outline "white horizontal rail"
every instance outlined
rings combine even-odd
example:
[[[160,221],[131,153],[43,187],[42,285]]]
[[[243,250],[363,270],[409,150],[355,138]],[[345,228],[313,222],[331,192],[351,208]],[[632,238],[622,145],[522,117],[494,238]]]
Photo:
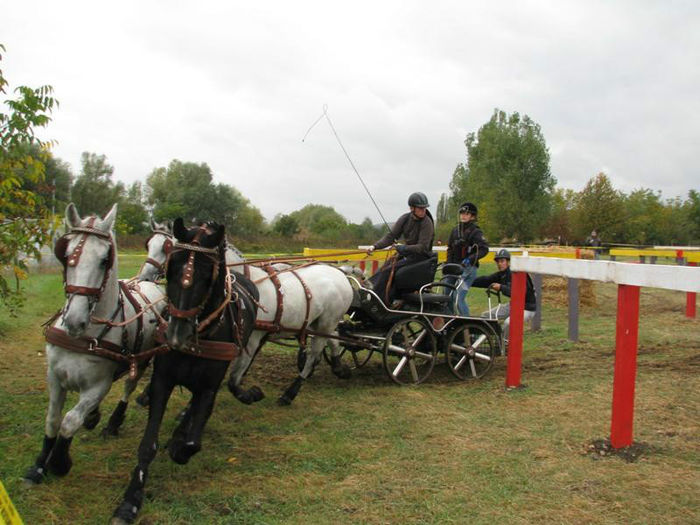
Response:
[[[700,292],[700,267],[661,265],[647,265],[608,261],[577,259],[567,259],[543,257],[513,256],[511,260],[511,270],[517,271],[607,282],[644,287],[653,287],[688,292]]]

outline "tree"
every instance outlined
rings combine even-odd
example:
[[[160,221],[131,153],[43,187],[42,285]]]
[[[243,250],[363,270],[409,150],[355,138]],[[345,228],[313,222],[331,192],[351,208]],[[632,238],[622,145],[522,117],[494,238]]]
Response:
[[[577,193],[569,189],[556,188],[552,195],[552,201],[550,217],[546,224],[541,231],[544,237],[557,240],[563,243],[568,242],[572,237],[571,213],[574,206]]]
[[[128,189],[119,196],[118,200],[119,204],[119,211],[116,228],[117,233],[131,234],[146,233],[149,231],[148,220],[149,219],[148,212],[143,203],[142,185],[138,181],[133,183]]]
[[[81,156],[81,171],[72,188],[72,201],[83,215],[94,213],[101,216],[108,212],[114,203],[119,201],[125,190],[123,183],[119,182],[115,184],[112,179],[114,168],[108,163],[105,155],[98,155],[94,153],[83,152]]]
[[[589,180],[583,190],[576,196],[574,208],[572,212],[572,232],[575,238],[580,242],[586,239],[590,232],[595,229],[603,242],[615,241],[620,242],[624,240],[624,194],[614,189],[608,177],[604,173],[600,173]]]
[[[49,242],[52,220],[46,207],[41,205],[42,198],[37,192],[27,188],[30,184],[36,187],[45,181],[45,161],[30,154],[33,146],[45,153],[51,144],[36,137],[36,129],[47,126],[51,119],[49,115],[59,103],[52,97],[52,87],[44,86],[33,89],[23,85],[15,89],[16,98],[5,100],[3,104],[10,109],[7,113],[0,111],[0,301],[6,304],[13,313],[23,302],[19,282],[27,276],[25,256],[38,257],[40,246]],[[0,93],[5,95],[8,82],[0,69]],[[9,285],[5,273],[9,269],[15,277],[15,289]],[[5,50],[4,46],[0,44],[0,61]]]
[[[297,220],[289,215],[280,215],[274,223],[273,230],[276,233],[284,237],[290,237],[294,235],[299,232],[299,225]]]
[[[301,229],[309,233],[315,234],[326,238],[330,240],[337,240],[348,225],[346,219],[331,207],[317,204],[309,204],[300,209],[290,214],[298,223]]]
[[[488,123],[484,124],[476,133],[469,133],[465,141],[467,152],[467,163],[456,166],[450,186],[452,207],[457,207],[460,202],[469,201],[477,204],[482,227],[489,237],[497,239],[506,237],[526,241],[533,239],[549,216],[552,193],[557,180],[550,174],[548,150],[539,126],[526,115],[522,117],[516,112],[510,115],[496,109]]]
[[[216,221],[225,225],[229,234],[247,237],[251,237],[261,232],[264,225],[262,214],[234,187],[224,184],[213,184],[213,175],[208,165],[173,160],[167,168],[155,168],[147,178],[148,194],[148,202],[154,206],[153,213],[156,221],[169,220],[179,217],[191,222]]]
[[[664,217],[664,206],[661,200],[661,195],[660,191],[655,192],[650,189],[641,188],[630,193],[624,200],[625,215],[624,226],[624,238],[626,242],[638,244],[661,244],[668,241],[663,240],[666,235],[662,232]]]

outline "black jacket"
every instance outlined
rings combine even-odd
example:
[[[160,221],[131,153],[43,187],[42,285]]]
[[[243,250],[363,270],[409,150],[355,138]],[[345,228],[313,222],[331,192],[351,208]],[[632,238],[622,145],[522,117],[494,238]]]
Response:
[[[452,231],[448,241],[447,258],[447,262],[461,264],[465,258],[469,258],[471,266],[479,267],[478,260],[482,258],[488,253],[489,249],[487,242],[482,231],[474,221],[467,223],[459,223]]]
[[[477,277],[472,284],[473,287],[488,288],[491,284],[500,283],[501,287],[500,291],[507,297],[511,297],[511,281],[512,277],[510,267],[504,270],[496,272],[490,275]],[[529,275],[527,275],[526,284],[525,310],[532,311],[536,311],[536,297],[533,283]]]
[[[410,212],[401,216],[392,227],[390,231],[374,244],[376,250],[387,247],[403,236],[405,243],[402,255],[414,258],[422,259],[430,257],[432,250],[434,235],[434,228],[433,219],[429,212],[426,212],[426,216],[422,219],[418,219]]]

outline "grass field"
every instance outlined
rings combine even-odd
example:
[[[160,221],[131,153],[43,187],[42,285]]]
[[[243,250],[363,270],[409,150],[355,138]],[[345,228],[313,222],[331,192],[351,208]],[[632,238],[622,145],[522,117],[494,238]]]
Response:
[[[139,517],[141,524],[238,523],[278,524],[339,523],[700,523],[700,324],[684,317],[685,294],[642,289],[634,439],[650,447],[635,463],[591,453],[590,442],[609,436],[614,351],[616,287],[596,283],[597,307],[582,309],[579,343],[566,341],[566,306],[544,293],[543,331],[525,336],[522,391],[504,392],[505,361],[500,357],[490,375],[476,382],[459,382],[440,364],[425,385],[397,388],[385,375],[378,355],[348,381],[337,380],[325,364],[318,368],[291,407],[277,407],[276,398],[296,374],[294,351],[269,345],[258,357],[244,384],[259,384],[268,396],[255,406],[243,406],[223,389],[204,435],[204,449],[185,467],[172,463],[162,449],[152,465],[145,503]],[[120,438],[104,441],[97,432],[79,431],[72,445],[74,468],[65,479],[50,478],[45,484],[26,490],[20,478],[40,449],[47,399],[41,323],[63,303],[59,272],[34,274],[27,284],[29,299],[21,317],[13,319],[0,312],[0,477],[25,523],[106,523],[127,485],[147,412],[132,402]],[[168,439],[177,412],[186,402],[186,392],[175,391],[163,423],[161,445]],[[143,256],[120,256],[120,275],[133,276]],[[103,423],[122,391],[117,383],[102,405]],[[476,313],[485,307],[484,293],[473,289],[471,302]],[[485,265],[480,273],[493,272],[493,265]]]

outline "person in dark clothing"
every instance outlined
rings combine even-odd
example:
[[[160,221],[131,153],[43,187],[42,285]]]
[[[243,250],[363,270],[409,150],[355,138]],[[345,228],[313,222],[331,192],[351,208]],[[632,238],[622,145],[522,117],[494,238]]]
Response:
[[[366,253],[371,254],[374,250],[393,246],[398,253],[396,263],[392,258],[374,275],[369,279],[374,290],[387,304],[391,304],[396,292],[393,284],[387,289],[390,277],[401,268],[423,261],[431,257],[434,237],[434,222],[432,216],[428,210],[429,204],[426,195],[420,191],[410,195],[408,201],[410,211],[400,216],[389,232],[368,249]],[[400,237],[404,239],[405,244],[396,244]]]
[[[447,263],[454,263],[462,265],[463,269],[457,291],[457,310],[460,315],[469,316],[469,309],[466,298],[467,293],[475,278],[479,264],[479,259],[483,258],[488,252],[489,248],[482,231],[477,224],[478,209],[474,203],[466,202],[459,207],[459,223],[452,231],[448,240]]]
[[[596,230],[592,230],[591,234],[586,240],[586,245],[592,248],[594,252],[594,256],[596,260],[600,258],[601,247],[602,243],[600,238],[598,235]]]
[[[476,278],[472,285],[473,287],[490,288],[501,293],[507,297],[511,297],[511,286],[510,253],[507,249],[502,249],[497,252],[495,258],[499,271],[487,276],[481,276]],[[496,318],[503,321],[503,331],[504,339],[507,340],[508,336],[510,320],[510,303],[505,303],[497,306],[483,313],[481,317]],[[526,276],[526,292],[525,301],[524,322],[530,321],[534,316],[536,309],[536,297],[533,282],[529,275]]]

